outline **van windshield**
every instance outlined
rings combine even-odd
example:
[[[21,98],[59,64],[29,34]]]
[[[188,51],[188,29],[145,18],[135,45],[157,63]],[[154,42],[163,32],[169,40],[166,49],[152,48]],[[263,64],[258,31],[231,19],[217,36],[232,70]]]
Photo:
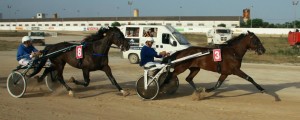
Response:
[[[29,36],[43,36],[41,37],[45,36],[44,32],[32,32],[30,33],[31,35]]]
[[[219,29],[215,31],[217,32],[215,33],[230,33],[230,30],[226,29]]]
[[[172,33],[181,45],[189,45],[190,44],[184,36],[178,32],[174,32]]]

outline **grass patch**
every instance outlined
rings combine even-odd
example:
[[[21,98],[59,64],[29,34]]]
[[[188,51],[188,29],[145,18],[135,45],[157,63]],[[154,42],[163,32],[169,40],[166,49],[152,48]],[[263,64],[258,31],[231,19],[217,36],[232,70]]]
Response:
[[[0,33],[0,37],[22,37],[28,35],[28,32],[23,31],[19,32],[21,31],[1,31]]]
[[[18,46],[20,43],[19,41],[5,41],[1,40],[0,43],[0,51],[7,51],[16,50]]]

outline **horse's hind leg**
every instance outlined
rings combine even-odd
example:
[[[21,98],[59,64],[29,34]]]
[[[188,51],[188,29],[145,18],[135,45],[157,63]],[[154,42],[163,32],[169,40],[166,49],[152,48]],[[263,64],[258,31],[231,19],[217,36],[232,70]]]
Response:
[[[69,90],[69,95],[73,95],[72,89],[65,83],[63,76],[63,72],[65,63],[57,63],[55,64],[60,66],[56,66],[55,69],[56,71],[57,69],[57,79],[67,90],[68,92]]]
[[[186,77],[186,81],[193,87],[194,91],[193,96],[192,94],[192,99],[195,100],[200,100],[204,98],[205,96],[206,95],[201,92],[205,92],[205,88],[197,88],[193,81],[193,79],[197,74],[200,70],[200,68],[198,67],[191,67],[193,68],[189,68],[190,72],[190,74]]]
[[[45,69],[41,77],[38,78],[38,82],[41,82],[47,75],[49,73],[55,70],[54,69],[53,67],[48,67],[46,68]]]
[[[82,86],[87,87],[89,85],[90,81],[89,77],[90,73],[89,75],[90,71],[87,69],[82,69],[83,73],[84,79],[85,82],[80,82],[76,80],[73,80],[73,82],[77,85],[84,85]]]
[[[205,92],[210,92],[220,87],[224,81],[227,77],[228,75],[221,74],[221,75],[218,80],[215,86],[211,88],[205,90]]]
[[[240,77],[245,79],[246,80],[250,82],[259,90],[263,93],[264,91],[265,93],[265,89],[264,89],[258,84],[249,76],[241,70],[238,70],[235,74]]]
[[[186,81],[192,86],[194,90],[197,90],[197,88],[193,81],[193,78],[197,75],[200,70],[200,68],[198,68],[192,67],[194,68],[189,68],[190,72],[190,74],[186,77]]]
[[[113,85],[115,85],[120,92],[122,92],[123,96],[125,96],[129,95],[129,93],[123,90],[116,81],[111,72],[111,68],[107,65],[102,68],[102,69],[106,74]]]

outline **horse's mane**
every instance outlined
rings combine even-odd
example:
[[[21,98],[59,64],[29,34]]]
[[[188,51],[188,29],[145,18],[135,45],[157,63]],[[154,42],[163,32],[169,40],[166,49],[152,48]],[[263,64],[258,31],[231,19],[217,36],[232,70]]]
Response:
[[[97,32],[98,33],[92,34],[84,38],[83,41],[87,42],[91,42],[96,40],[100,40],[104,38],[106,33],[107,33],[109,29],[101,27]]]
[[[225,42],[227,44],[223,44],[220,46],[231,46],[232,45],[243,38],[244,36],[245,38],[245,34],[240,34],[239,36],[235,37],[234,37],[231,39]]]

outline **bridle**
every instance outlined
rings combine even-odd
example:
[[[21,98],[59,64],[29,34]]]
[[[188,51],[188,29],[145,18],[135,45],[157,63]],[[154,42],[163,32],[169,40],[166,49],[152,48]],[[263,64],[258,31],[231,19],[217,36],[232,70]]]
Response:
[[[249,36],[250,40],[250,45],[254,45],[256,47],[255,52],[258,53],[260,52],[258,51],[262,51],[262,47],[260,46],[262,46],[261,42],[259,42],[258,38],[252,33],[247,33],[251,36]]]

